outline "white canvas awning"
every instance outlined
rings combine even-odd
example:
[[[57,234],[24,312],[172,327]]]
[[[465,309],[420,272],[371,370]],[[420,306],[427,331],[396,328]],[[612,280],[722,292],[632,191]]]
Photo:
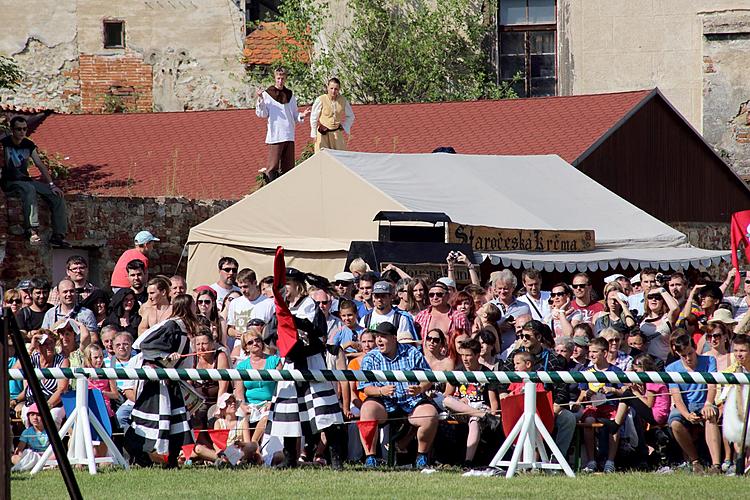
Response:
[[[189,237],[189,271],[203,280],[215,279],[215,258],[221,253],[253,252],[258,274],[270,274],[271,250],[280,245],[305,262],[307,271],[316,272],[315,259],[330,257],[336,262],[321,263],[320,272],[329,275],[332,267],[341,266],[352,240],[377,240],[377,225],[372,218],[382,210],[444,212],[456,223],[504,228],[563,230],[594,229],[597,248],[589,253],[540,253],[510,252],[477,254],[497,264],[552,270],[607,270],[613,267],[676,269],[692,266],[709,266],[729,257],[729,251],[709,251],[690,246],[685,235],[608,190],[555,155],[531,156],[506,156],[439,154],[387,154],[322,150],[282,177],[208,220],[192,228]]]

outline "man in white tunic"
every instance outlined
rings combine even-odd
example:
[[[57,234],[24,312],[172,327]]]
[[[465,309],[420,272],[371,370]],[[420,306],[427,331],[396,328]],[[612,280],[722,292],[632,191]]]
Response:
[[[269,146],[268,166],[260,170],[269,182],[294,167],[294,149],[295,127],[298,122],[303,122],[305,117],[310,113],[310,109],[303,112],[299,112],[296,99],[291,90],[285,87],[287,73],[285,69],[279,68],[274,71],[275,83],[266,89],[257,88],[256,116],[267,119],[267,127],[266,142]]]

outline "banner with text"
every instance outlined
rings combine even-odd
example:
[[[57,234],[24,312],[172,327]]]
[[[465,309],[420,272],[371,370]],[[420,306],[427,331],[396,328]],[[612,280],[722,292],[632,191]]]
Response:
[[[539,252],[576,252],[589,251],[595,249],[595,230],[540,230],[497,228],[485,226],[474,226],[450,222],[448,226],[448,243],[469,244],[475,252],[505,252],[516,251]]]

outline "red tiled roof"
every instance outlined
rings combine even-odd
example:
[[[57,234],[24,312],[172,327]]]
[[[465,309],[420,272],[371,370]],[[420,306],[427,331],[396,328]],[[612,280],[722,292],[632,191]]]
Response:
[[[66,190],[109,196],[183,196],[199,199],[238,199],[255,189],[257,170],[265,165],[267,150],[264,143],[266,122],[255,116],[254,110],[231,110],[103,115],[50,115],[41,123],[31,137],[46,153],[62,155],[66,164],[73,165],[71,179],[67,181]],[[439,146],[453,146],[458,153],[523,155],[556,154],[571,163],[654,91],[638,91],[622,93],[512,100],[354,106],[356,118],[349,146],[353,151],[410,153],[429,152]],[[296,155],[300,155],[309,137],[309,124],[303,123],[297,129]]]
[[[284,37],[287,43],[300,44],[288,35],[288,31],[286,25],[281,22],[261,22],[259,27],[250,33],[246,38],[243,53],[245,63],[253,65],[270,65],[277,61],[281,58],[281,53],[279,49],[279,38]],[[304,51],[300,51],[300,58],[304,63],[309,61],[308,54]]]
[[[350,150],[409,153],[428,152],[439,146],[453,146],[457,153],[469,154],[518,155],[556,154],[571,163],[639,103],[649,96],[652,90],[616,93],[492,101],[354,106],[355,122],[349,144]]]

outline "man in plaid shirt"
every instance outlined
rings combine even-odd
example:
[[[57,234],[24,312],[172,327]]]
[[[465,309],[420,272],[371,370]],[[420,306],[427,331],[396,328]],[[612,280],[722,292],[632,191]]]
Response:
[[[367,397],[361,408],[360,422],[371,422],[384,423],[390,418],[407,416],[409,423],[417,429],[418,452],[416,462],[417,468],[425,468],[428,463],[427,455],[432,445],[438,426],[438,411],[432,400],[423,395],[432,385],[429,381],[411,386],[406,383],[360,382],[357,386]],[[362,359],[361,370],[429,370],[429,366],[420,351],[411,345],[397,343],[397,330],[391,322],[382,322],[375,329],[377,349],[372,350]],[[374,439],[366,443],[363,436],[362,443],[366,456],[365,467],[376,467]]]
[[[470,329],[467,320],[464,314],[456,310],[449,305],[449,291],[447,285],[441,282],[437,281],[430,286],[428,294],[430,306],[417,314],[414,321],[420,326],[422,339],[426,339],[426,334],[431,330],[437,328],[444,332],[445,336],[454,331],[460,331],[470,334]]]

